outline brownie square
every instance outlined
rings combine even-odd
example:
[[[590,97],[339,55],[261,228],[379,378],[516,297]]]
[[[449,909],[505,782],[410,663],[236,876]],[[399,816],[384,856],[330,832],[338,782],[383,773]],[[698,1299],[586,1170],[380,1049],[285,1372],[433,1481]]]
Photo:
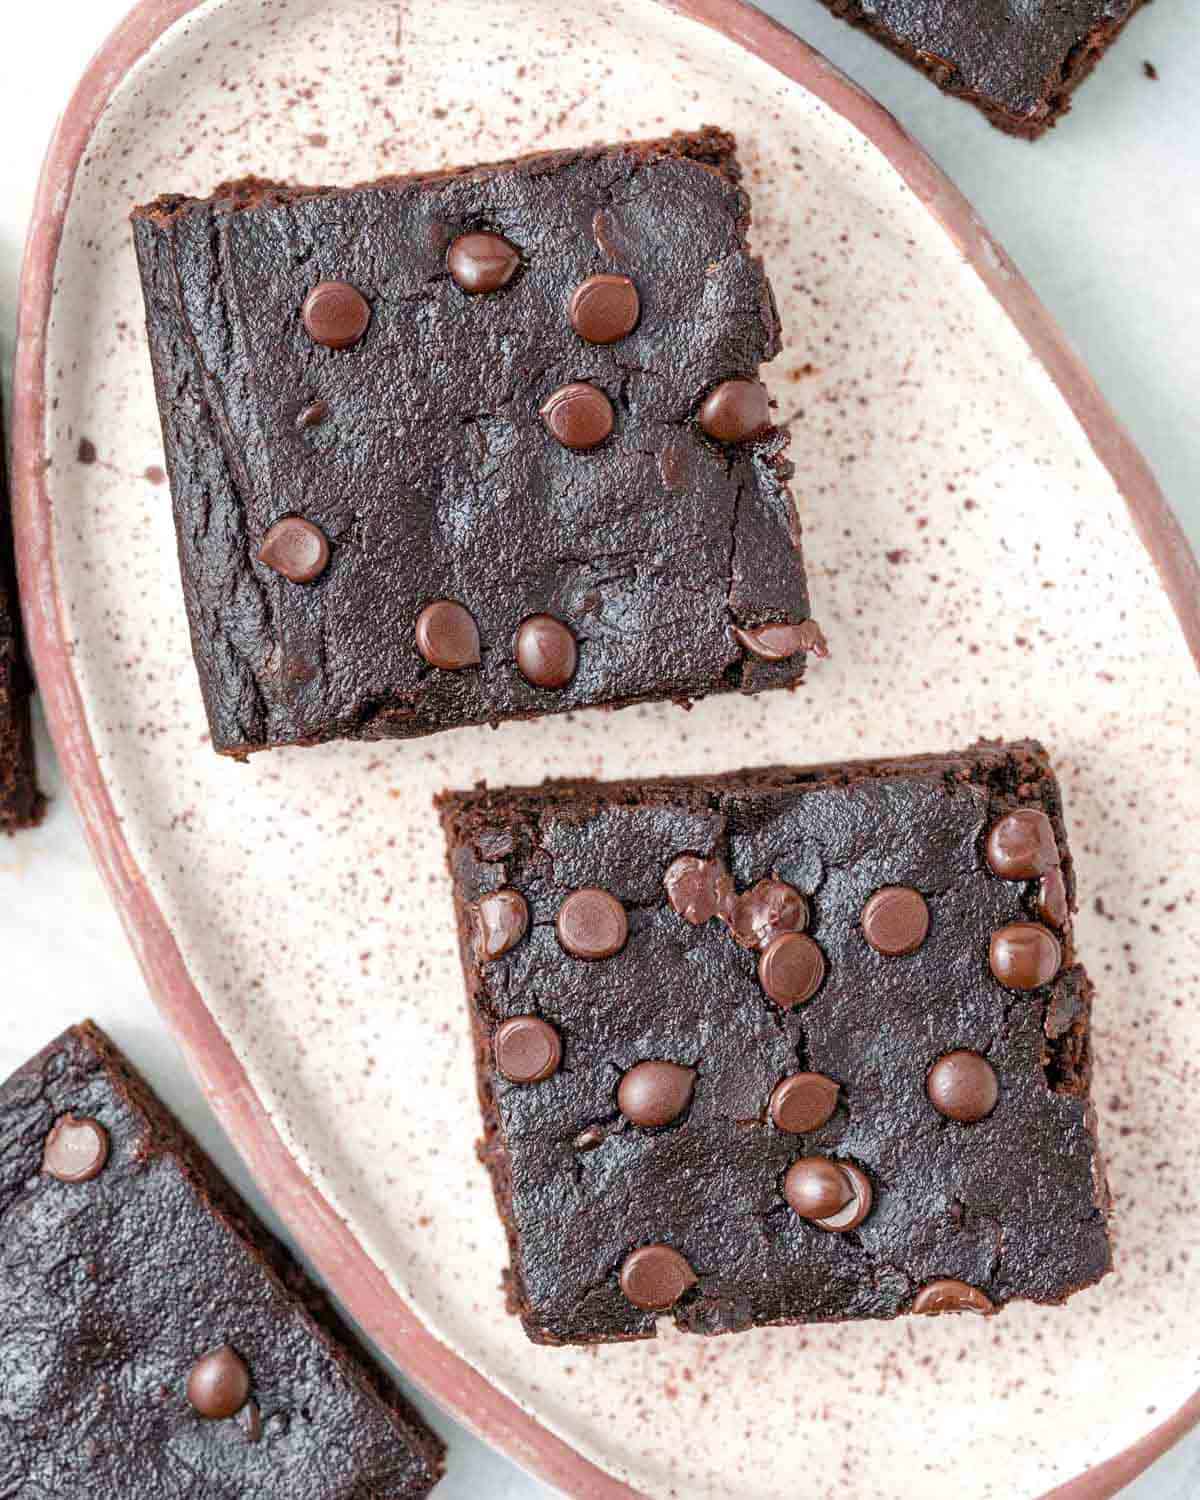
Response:
[[[941,90],[976,105],[993,125],[1009,133],[1032,140],[1052,128],[1070,108],[1073,95],[1145,0],[1021,0],[958,0],[949,4],[933,4],[926,0],[822,0],[833,13],[862,28],[906,60],[921,68]]]
[[[81,1500],[234,1500],[415,1500],[428,1494],[443,1470],[443,1446],[384,1374],[371,1366],[320,1290],[256,1219],[107,1037],[90,1022],[71,1028],[0,1086],[0,1496]]]
[[[582,708],[796,684],[822,637],[811,621],[783,432],[774,426],[758,367],[779,351],[779,316],[761,263],[747,249],[748,209],[731,136],[711,129],[666,140],[547,154],[457,172],[393,178],[347,191],[289,188],[255,180],[227,185],[206,201],[167,196],[133,214],[192,640],[215,748],[237,756],[271,745],[404,736]]]
[[[957,1310],[989,1313],[1016,1297],[1056,1304],[1109,1270],[1108,1198],[1089,1097],[1091,984],[1075,959],[1070,917],[1075,886],[1057,785],[1043,749],[1023,743],[979,746],[963,754],[653,782],[571,783],[441,796],[485,1124],[481,1148],[510,1244],[509,1299],[533,1341],[564,1344],[651,1337],[663,1311],[683,1330],[711,1335],[750,1327]]]

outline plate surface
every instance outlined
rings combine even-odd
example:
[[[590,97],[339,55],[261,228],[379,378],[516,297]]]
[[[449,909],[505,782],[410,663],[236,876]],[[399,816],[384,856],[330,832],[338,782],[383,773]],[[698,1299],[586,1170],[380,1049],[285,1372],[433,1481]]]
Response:
[[[937,172],[878,110],[787,34],[726,0],[689,4],[730,36],[646,0],[455,0],[174,0],[140,7],[81,89],[53,152],[26,270],[15,464],[28,617],[56,738],[100,856],[159,1000],[258,1179],[344,1301],[413,1376],[507,1449],[574,1495],[790,1498],[795,1492],[932,1500],[1032,1497],[1094,1469],[1079,1495],[1108,1494],[1197,1412],[1188,1402],[1200,1383],[1193,1315],[1200,1298],[1191,1187],[1200,1135],[1200,908],[1195,898],[1200,809],[1191,733],[1200,697],[1183,625],[1196,638],[1196,572],[1137,458],[1014,273]],[[836,652],[798,693],[569,717],[402,743],[277,752],[241,767],[211,754],[192,669],[126,209],[160,191],[200,192],[246,171],[328,183],[707,122],[736,128],[788,343],[768,382],[790,421],[815,610]],[[1003,1317],[765,1331],[709,1342],[680,1338],[588,1351],[531,1348],[497,1292],[505,1245],[473,1146],[479,1125],[441,840],[429,801],[438,788],[560,774],[649,774],[959,747],[977,737],[1031,734],[1053,747],[1062,777],[1083,895],[1077,942],[1099,985],[1097,1099],[1118,1207],[1118,1274],[1058,1311],[1013,1306]]]

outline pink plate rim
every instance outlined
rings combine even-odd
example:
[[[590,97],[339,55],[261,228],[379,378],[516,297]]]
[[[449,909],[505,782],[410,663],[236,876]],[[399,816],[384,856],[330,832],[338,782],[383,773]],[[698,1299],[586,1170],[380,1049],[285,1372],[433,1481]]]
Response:
[[[166,30],[205,0],[140,0],[99,50],[76,88],[50,142],[26,247],[20,288],[13,430],[13,504],[24,617],[50,729],[91,848],[155,998],[218,1118],[299,1246],[354,1318],[420,1388],[479,1435],[539,1477],[580,1500],[645,1500],[634,1489],[606,1474],[518,1406],[428,1331],[288,1153],[241,1065],[194,985],[172,934],[130,852],[97,758],[73,666],[54,555],[46,428],[46,353],[57,260],[74,181],[94,128],[127,74]],[[1151,472],[1073,350],[1016,268],[987,233],[962,195],[893,117],[809,46],[743,0],[655,0],[725,35],[819,97],[878,147],[968,261],[1052,377],[1128,505],[1137,531],[1158,570],[1193,655],[1200,664],[1200,567]],[[1042,1500],[1109,1500],[1200,1421],[1199,1391],[1173,1415],[1119,1454],[1047,1494]]]

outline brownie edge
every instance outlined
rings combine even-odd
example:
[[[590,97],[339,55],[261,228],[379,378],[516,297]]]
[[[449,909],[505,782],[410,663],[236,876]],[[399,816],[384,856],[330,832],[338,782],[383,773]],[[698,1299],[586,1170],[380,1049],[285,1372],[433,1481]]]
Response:
[[[130,1500],[169,1494],[179,1500],[253,1494],[261,1500],[415,1500],[429,1493],[443,1472],[444,1447],[285,1248],[267,1231],[111,1041],[87,1021],[63,1034],[0,1086],[0,1310],[9,1362],[0,1364],[0,1410],[18,1409],[17,1426],[0,1425],[0,1491],[11,1467],[31,1493]],[[226,1407],[231,1372],[244,1384]]]
[[[37,788],[30,711],[33,682],[27,665],[19,608],[3,441],[0,441],[0,832],[13,833],[41,822],[46,802]],[[3,415],[0,411],[0,439],[3,433]]]

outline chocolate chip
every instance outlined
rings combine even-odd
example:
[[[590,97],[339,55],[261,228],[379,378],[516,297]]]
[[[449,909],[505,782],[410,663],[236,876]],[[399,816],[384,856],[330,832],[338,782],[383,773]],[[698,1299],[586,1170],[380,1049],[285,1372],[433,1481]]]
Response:
[[[792,1134],[806,1133],[819,1129],[833,1116],[838,1103],[839,1086],[834,1080],[818,1073],[804,1072],[787,1076],[775,1086],[770,1097],[769,1110],[773,1122],[779,1130]]]
[[[1070,915],[1066,884],[1061,869],[1055,868],[1042,876],[1039,887],[1038,900],[1038,915],[1051,926],[1060,929],[1065,927]]]
[[[234,1416],[242,1409],[249,1397],[251,1381],[247,1366],[231,1346],[225,1345],[206,1354],[196,1361],[188,1377],[187,1398],[199,1416],[212,1420],[223,1420]]]
[[[759,950],[766,949],[780,934],[802,931],[808,924],[808,906],[804,896],[792,886],[776,878],[760,880],[756,885],[736,899],[728,919],[732,937],[743,947]]]
[[[260,1410],[256,1402],[249,1400],[239,1414],[239,1424],[245,1434],[247,1442],[255,1444],[261,1441],[263,1430]]]
[[[567,626],[552,616],[541,614],[525,619],[518,629],[515,640],[515,657],[518,668],[529,683],[537,687],[556,689],[566,686],[574,675],[578,660],[578,651],[575,637]]]
[[[1011,812],[994,824],[987,835],[986,858],[990,869],[1001,878],[1016,880],[1036,878],[1057,866],[1060,858],[1052,822],[1042,810],[1025,808]]]
[[[599,274],[590,277],[577,287],[571,297],[568,311],[571,324],[580,337],[593,344],[608,345],[626,337],[636,326],[640,312],[639,295],[633,282],[627,275]]]
[[[801,652],[810,652],[819,657],[828,657],[828,647],[821,629],[815,621],[809,620],[798,624],[771,623],[748,629],[733,627],[733,633],[742,646],[758,659],[767,662],[776,662],[788,659]]]
[[[274,523],[265,535],[258,554],[259,561],[270,567],[293,583],[309,583],[321,576],[330,561],[330,549],[326,537],[317,526],[299,517],[289,516]]]
[[[711,437],[721,442],[736,443],[763,433],[770,425],[769,399],[765,387],[755,379],[731,379],[721,383],[708,394],[699,408],[698,419],[701,428]]]
[[[825,961],[821,950],[811,938],[797,933],[785,933],[773,940],[762,954],[758,966],[760,982],[769,997],[782,1007],[789,1008],[806,1002],[818,991],[825,974]]]
[[[327,403],[321,399],[310,404],[301,410],[296,417],[296,426],[301,429],[309,429],[319,426],[328,418],[330,409]]]
[[[516,248],[500,235],[484,232],[469,232],[454,239],[447,252],[447,268],[457,285],[469,295],[496,292],[510,281],[520,265],[520,257]]]
[[[886,956],[902,956],[915,952],[924,942],[929,930],[929,912],[923,897],[913,888],[891,885],[876,891],[864,905],[861,921],[864,938],[873,949]]]
[[[48,1175],[65,1183],[85,1183],[97,1177],[107,1163],[110,1147],[108,1132],[96,1119],[65,1114],[54,1124],[44,1143],[42,1169]]]
[[[562,1046],[557,1032],[546,1022],[535,1016],[520,1016],[505,1021],[496,1032],[493,1045],[496,1067],[508,1081],[519,1084],[528,1084],[542,1081],[555,1074],[561,1062]]]
[[[701,925],[717,915],[723,915],[729,911],[734,899],[734,884],[721,859],[707,859],[692,855],[682,855],[672,862],[665,873],[663,881],[672,910],[692,925]]]
[[[930,1069],[926,1081],[926,1092],[934,1108],[948,1118],[965,1123],[974,1123],[986,1117],[995,1107],[999,1092],[998,1078],[991,1064],[978,1053],[967,1050],[956,1050],[941,1057]]]
[[[416,621],[415,632],[417,649],[426,662],[439,669],[456,670],[480,663],[480,637],[475,621],[467,609],[456,601],[443,599],[431,603],[422,610]]]
[[[613,408],[606,394],[597,387],[585,382],[574,382],[558,389],[549,396],[539,410],[548,432],[565,447],[580,451],[594,448],[611,434],[614,424]]]
[[[831,1232],[846,1232],[857,1227],[869,1213],[873,1198],[869,1180],[863,1172],[851,1163],[838,1162],[822,1157],[799,1158],[789,1169],[784,1181],[784,1197],[799,1216]]]
[[[634,1125],[649,1127],[666,1125],[683,1113],[692,1099],[696,1069],[670,1062],[654,1060],[638,1063],[623,1074],[618,1088],[617,1101],[622,1114]]]
[[[357,343],[367,330],[371,314],[370,306],[360,292],[348,283],[331,281],[320,283],[310,291],[303,305],[302,318],[305,328],[314,342],[335,350],[345,349]]]
[[[614,955],[623,947],[628,935],[628,919],[623,905],[608,892],[596,887],[586,887],[573,892],[561,905],[556,920],[556,930],[561,947],[574,957],[588,959],[605,959]]]
[[[477,949],[482,960],[493,960],[503,955],[518,943],[527,931],[529,918],[527,902],[519,892],[506,888],[487,894],[480,898],[476,906],[477,928]]]
[[[622,1292],[634,1306],[647,1311],[663,1311],[673,1306],[698,1280],[686,1259],[670,1246],[658,1244],[642,1247],[632,1252],[623,1263],[619,1279]]]
[[[999,929],[992,935],[989,952],[989,963],[994,976],[1009,989],[1032,990],[1049,983],[1056,975],[1062,963],[1061,945],[1051,931],[1037,923],[1013,923]]]
[[[917,1294],[910,1309],[914,1314],[933,1315],[945,1313],[970,1312],[986,1316],[995,1313],[994,1304],[983,1292],[964,1282],[953,1279],[939,1279],[926,1284]]]

